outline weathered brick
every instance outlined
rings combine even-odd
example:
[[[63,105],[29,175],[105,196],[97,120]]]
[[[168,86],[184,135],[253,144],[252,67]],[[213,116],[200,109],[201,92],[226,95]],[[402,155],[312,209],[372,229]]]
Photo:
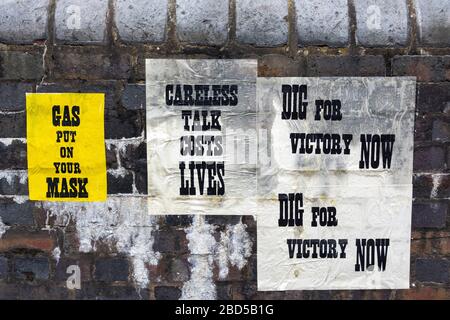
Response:
[[[118,167],[118,161],[116,153],[116,146],[112,144],[107,144],[106,151],[106,163],[107,169],[117,169]]]
[[[0,51],[0,79],[11,80],[41,80],[44,74],[43,63],[43,51],[41,50],[31,52],[11,51]]]
[[[121,162],[123,167],[128,169],[135,170],[137,165],[137,161],[142,160],[146,160],[147,156],[146,155],[146,143],[140,143],[139,145],[131,144],[127,145],[124,152],[121,153]]]
[[[30,83],[18,82],[2,82],[0,85],[0,111],[14,111],[25,110],[25,98],[27,92],[33,92],[34,88],[34,85]]]
[[[220,45],[225,43],[227,39],[228,25],[228,11],[229,5],[228,1],[220,0],[180,0],[176,1],[177,29],[178,38],[182,41],[195,44],[208,45]]]
[[[20,171],[0,171],[0,194],[5,195],[28,195],[28,191],[27,176],[26,171],[18,170]]]
[[[450,295],[448,291],[444,288],[426,287],[420,287],[418,288],[413,288],[405,290],[397,290],[396,299],[412,300],[446,300],[450,299]]]
[[[449,119],[443,118],[442,117],[439,119],[437,119],[433,121],[432,135],[432,139],[436,141],[446,142],[450,142],[450,123]]]
[[[225,216],[221,215],[206,215],[205,217],[205,221],[209,224],[220,225],[218,226],[234,225],[240,222],[242,217],[238,215],[229,215]]]
[[[441,0],[415,0],[414,2],[417,14],[419,41],[421,45],[428,46],[444,47],[450,45],[450,18],[449,20],[450,12],[450,2]]]
[[[0,19],[1,23],[0,30],[0,42],[27,44],[36,40],[45,39],[47,36],[47,23],[49,0],[35,0],[31,2],[16,0],[10,1],[3,1],[0,4]]]
[[[158,286],[156,287],[155,288],[155,296],[156,300],[178,300],[181,296],[181,291],[179,288],[170,286]]]
[[[0,170],[11,169],[27,169],[27,155],[26,144],[19,140],[11,140],[11,144],[4,144],[5,141],[0,141]]]
[[[421,114],[428,112],[432,112],[437,113],[445,112],[450,104],[450,83],[429,84],[419,83],[417,87],[417,103],[416,110]]]
[[[107,30],[106,25],[108,6],[108,0],[92,0],[88,1],[80,0],[60,0],[56,2],[55,21],[55,27],[56,41],[62,43],[78,44],[105,43]]]
[[[356,39],[358,44],[365,46],[378,46],[383,47],[402,46],[406,45],[408,38],[408,13],[406,0],[391,1],[389,0],[355,0],[354,2],[356,13]]]
[[[141,289],[137,291],[135,287],[129,286],[117,286],[115,285],[109,286],[102,283],[98,284],[90,282],[82,284],[81,290],[76,290],[76,299],[103,300],[149,300],[149,290]]]
[[[10,225],[29,226],[34,225],[33,211],[35,207],[34,203],[30,202],[19,203],[15,202],[11,199],[2,198],[0,201],[0,216],[4,224]]]
[[[427,141],[431,141],[432,139],[433,119],[433,115],[432,115],[428,113],[417,113],[416,116],[414,126],[415,126],[414,131],[414,141],[416,142]]]
[[[115,23],[117,27],[120,39],[126,42],[142,42],[159,43],[164,41],[165,37],[167,12],[168,10],[168,4],[167,0],[156,1],[138,0],[116,0],[115,5]]]
[[[283,45],[287,43],[288,35],[288,24],[287,20],[288,10],[288,2],[284,0],[273,0],[269,2],[246,0],[236,0],[236,36],[238,41],[243,43],[250,44],[262,47],[273,47]]]
[[[449,268],[450,266],[448,261],[443,259],[433,258],[421,258],[416,260],[415,269],[415,273],[417,281],[425,282],[448,283],[449,279]]]
[[[446,157],[444,149],[442,146],[423,146],[421,147],[416,147],[414,151],[414,159],[413,164],[414,172],[418,172],[430,170],[442,170],[446,168]]]
[[[82,256],[78,259],[70,258],[61,258],[56,266],[55,273],[55,280],[65,282],[72,274],[67,272],[68,267],[72,265],[77,265],[80,269],[80,276],[81,282],[91,281],[91,273],[93,268],[91,258],[86,256]]]
[[[297,61],[283,55],[275,54],[269,54],[261,57],[258,61],[258,77],[288,77],[305,76],[305,69],[301,61]]]
[[[147,163],[146,159],[141,159],[136,162],[134,171],[135,175],[135,183],[137,190],[139,194],[147,194],[148,190],[148,180]]]
[[[232,298],[232,285],[227,283],[217,283],[216,286],[216,290],[217,300],[231,300]]]
[[[181,230],[174,230],[161,230],[155,232],[155,239],[153,249],[158,252],[165,253],[187,253],[187,242],[185,233]]]
[[[386,72],[384,58],[381,56],[310,56],[307,62],[307,75],[310,76],[385,76]]]
[[[48,258],[44,257],[14,257],[14,273],[17,278],[21,279],[25,279],[29,281],[38,280],[45,280],[49,279],[50,274],[49,267],[50,267],[49,263]]]
[[[190,273],[189,264],[186,258],[171,258],[169,264],[170,272],[170,276],[169,281],[178,282],[184,282],[188,281],[190,277]]]
[[[131,59],[129,55],[125,53],[121,54],[116,54],[108,52],[91,51],[94,49],[81,47],[78,48],[56,47],[53,54],[54,60],[54,76],[56,79],[77,80],[98,80],[121,79],[129,79],[131,72]]]
[[[7,277],[8,273],[8,259],[5,257],[0,256],[0,279],[5,279]]]
[[[416,174],[414,175],[413,176],[413,197],[416,198],[430,198],[433,185],[433,182],[432,175],[426,174]]]
[[[193,216],[189,215],[166,215],[168,216],[164,216],[164,225],[171,226],[181,227],[185,227],[191,225],[192,223]]]
[[[448,204],[444,202],[414,202],[412,209],[412,228],[444,228],[446,225],[446,221],[448,206]]]
[[[6,233],[0,241],[0,252],[4,252],[17,249],[21,249],[36,250],[44,252],[51,253],[55,247],[56,243],[55,239],[52,235],[47,232],[36,232],[32,233],[28,232],[10,232]]]
[[[139,110],[125,110],[121,108],[114,108],[105,110],[105,137],[108,139],[117,139],[138,137],[141,136],[145,126],[145,114]]]
[[[107,174],[107,194],[129,194],[134,192],[132,187],[133,183],[133,177],[131,172],[120,172],[116,174],[109,172]]]
[[[417,76],[417,81],[424,82],[433,82],[450,81],[450,56],[395,56],[392,60],[392,71],[394,76]]]
[[[347,45],[349,41],[349,17],[348,13],[347,0],[295,0],[295,8],[297,17],[296,24],[299,45],[323,45],[343,47]]]
[[[0,114],[0,138],[22,138],[26,136],[26,120],[25,111],[18,111],[20,112],[15,112],[3,114]]]
[[[121,281],[127,281],[129,272],[129,263],[127,259],[121,258],[101,258],[96,261],[95,266],[94,278],[97,280],[106,282]]]
[[[123,106],[127,109],[132,110],[140,109],[144,109],[146,104],[146,91],[145,84],[126,84],[124,89],[122,95],[121,101]]]

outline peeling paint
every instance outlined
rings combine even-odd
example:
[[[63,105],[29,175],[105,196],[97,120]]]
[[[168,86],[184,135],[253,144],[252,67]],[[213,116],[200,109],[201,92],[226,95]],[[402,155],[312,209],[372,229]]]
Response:
[[[26,144],[26,138],[0,138],[0,143],[6,146],[10,146],[14,141],[18,141],[24,143],[22,144]],[[1,111],[0,114],[2,114]]]
[[[18,177],[19,179],[20,184],[25,184],[27,181],[27,170],[0,170],[0,179],[6,179],[7,183],[10,184],[12,183],[13,179],[13,178]]]
[[[3,222],[0,216],[0,238],[2,237],[5,232],[9,229],[9,226],[6,226]]]
[[[129,257],[133,267],[133,279],[137,287],[146,288],[150,280],[146,265],[156,265],[160,258],[160,253],[153,250],[154,238],[154,231],[158,230],[157,218],[147,215],[147,200],[142,197],[120,197],[112,196],[104,203],[96,202],[84,203],[43,202],[42,207],[47,210],[48,218],[55,217],[54,227],[66,228],[70,221],[74,221],[79,239],[79,252],[93,252],[97,250],[97,244],[101,242],[106,244],[112,249]]]
[[[194,216],[192,225],[186,229],[186,237],[188,240],[188,247],[191,254],[187,261],[191,264],[191,277],[188,281],[184,283],[182,290],[181,300],[188,300],[192,299],[205,300],[212,300],[216,299],[216,289],[213,280],[213,264],[216,241],[213,235],[215,227],[206,222],[204,216]]]
[[[430,197],[432,199],[436,198],[439,190],[440,185],[442,181],[443,175],[441,174],[433,174],[432,177],[432,183],[433,185],[431,190]]]
[[[227,225],[225,231],[221,233],[221,239],[217,249],[217,261],[219,268],[219,278],[224,279],[228,276],[229,270],[228,265],[235,266],[240,270],[247,264],[247,258],[251,256],[252,248],[252,243],[246,229],[247,226],[240,221],[237,225]]]
[[[52,257],[56,260],[56,264],[58,264],[60,259],[61,251],[59,247],[55,247],[53,251],[52,252]]]
[[[186,237],[189,241],[188,246],[191,256],[187,259],[191,266],[191,278],[183,286],[181,300],[193,299],[204,300],[213,300],[217,298],[216,288],[213,279],[214,260],[219,268],[219,278],[224,279],[228,276],[229,270],[229,264],[241,269],[246,265],[247,261],[246,259],[251,255],[252,243],[246,230],[246,226],[241,222],[235,225],[227,225],[225,231],[221,233],[220,241],[218,243],[214,237],[215,227],[205,222],[204,216],[194,216],[193,223],[186,230]]]

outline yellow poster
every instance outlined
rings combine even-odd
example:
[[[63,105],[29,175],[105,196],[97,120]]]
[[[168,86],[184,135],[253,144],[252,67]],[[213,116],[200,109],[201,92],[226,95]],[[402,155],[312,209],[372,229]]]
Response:
[[[65,202],[70,201],[105,201],[107,196],[106,169],[106,160],[104,136],[104,94],[62,93],[28,93],[26,97],[27,123],[28,183],[30,200],[61,201]]]

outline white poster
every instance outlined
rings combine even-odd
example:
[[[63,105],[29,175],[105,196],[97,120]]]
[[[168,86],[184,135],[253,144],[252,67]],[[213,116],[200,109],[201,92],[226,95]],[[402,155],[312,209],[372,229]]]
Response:
[[[256,153],[257,149],[256,130],[256,87],[257,65],[256,60],[203,60],[151,59],[146,61],[146,82],[147,102],[146,106],[149,214],[180,214],[233,215],[256,214]]]
[[[258,78],[258,131],[267,133],[259,140],[260,174],[258,182],[257,259],[258,290],[384,289],[409,288],[411,211],[412,195],[413,136],[415,103],[415,77],[372,78]]]

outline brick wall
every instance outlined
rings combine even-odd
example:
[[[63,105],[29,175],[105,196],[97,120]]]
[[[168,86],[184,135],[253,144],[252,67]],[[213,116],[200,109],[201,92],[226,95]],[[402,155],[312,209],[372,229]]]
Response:
[[[0,5],[0,298],[5,299],[169,299],[187,298],[252,299],[389,299],[450,298],[449,264],[450,252],[449,206],[450,184],[450,2],[446,0],[273,0],[269,1],[241,0],[33,0],[3,0]],[[256,292],[256,222],[252,216],[207,217],[177,216],[149,217],[144,209],[147,175],[146,168],[144,60],[151,57],[196,58],[258,58],[260,76],[416,76],[418,81],[414,160],[411,260],[411,290]],[[25,92],[106,92],[106,116],[105,120],[109,198],[107,204],[78,206],[27,201],[25,109]],[[79,289],[67,284],[74,268],[80,268],[81,284]]]

